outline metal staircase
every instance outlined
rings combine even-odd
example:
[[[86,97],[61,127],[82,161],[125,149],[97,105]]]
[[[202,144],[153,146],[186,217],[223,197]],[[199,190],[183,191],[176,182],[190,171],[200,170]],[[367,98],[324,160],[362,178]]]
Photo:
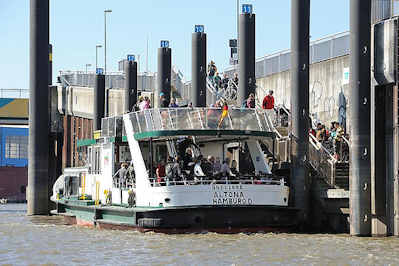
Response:
[[[317,140],[313,135],[309,134],[309,154],[308,163],[312,171],[316,177],[325,183],[326,188],[349,190],[349,161],[341,161],[336,159],[330,150]],[[278,114],[275,121],[273,121],[273,128],[276,135],[276,139],[274,144],[270,141],[264,143],[267,150],[268,148],[267,156],[270,157],[271,150],[274,146],[274,162],[278,163],[281,167],[281,164],[290,162],[290,141],[288,124],[290,120],[290,115],[288,110],[285,107],[281,106],[276,108]],[[349,146],[349,141],[344,138],[345,144]],[[286,113],[286,117],[282,114]],[[344,158],[344,156],[340,156],[340,158]]]
[[[237,86],[232,79],[229,80],[227,88],[222,87],[218,88],[217,88],[215,82],[214,84],[213,80],[208,77],[207,76],[206,82],[207,80],[207,90],[217,99],[221,99],[225,101],[229,104],[236,104],[237,94]]]
[[[331,188],[349,190],[349,163],[345,157],[345,161],[340,161],[335,158],[331,151],[316,139],[313,135],[309,134],[309,156],[308,161],[309,165],[320,180],[324,181],[327,187]],[[291,119],[289,110],[283,106],[276,107],[277,114],[274,121],[269,121],[270,126],[276,135],[275,141],[267,140],[261,144],[262,150],[271,167],[276,164],[280,167],[284,164],[289,164],[290,160],[290,148],[289,125]],[[207,78],[207,88],[210,93],[218,99],[222,99],[229,104],[236,104],[237,94],[237,86],[231,79],[227,88],[217,88],[211,79]],[[257,99],[257,108],[262,108],[258,99]],[[349,141],[344,138],[345,144],[349,147]]]

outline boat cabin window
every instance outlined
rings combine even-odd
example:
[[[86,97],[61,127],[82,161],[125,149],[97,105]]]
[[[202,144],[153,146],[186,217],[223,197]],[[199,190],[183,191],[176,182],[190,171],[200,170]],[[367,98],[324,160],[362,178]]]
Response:
[[[184,137],[171,140],[157,141],[153,141],[152,164],[149,148],[149,142],[141,142],[142,151],[149,173],[150,182],[155,185],[187,184],[187,182],[223,183],[228,182],[254,182],[254,180],[262,180],[270,178],[272,176],[268,162],[259,142],[248,138],[235,138],[225,139],[218,137],[211,137],[198,138]]]
[[[90,146],[89,148],[88,146],[87,164],[89,171],[90,174],[99,174],[101,173],[100,158],[100,146]]]

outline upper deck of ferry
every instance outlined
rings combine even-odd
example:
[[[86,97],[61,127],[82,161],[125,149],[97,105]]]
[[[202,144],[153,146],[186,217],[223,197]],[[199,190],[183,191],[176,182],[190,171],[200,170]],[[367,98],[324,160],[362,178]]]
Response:
[[[264,109],[230,108],[226,116],[222,117],[223,110],[219,108],[209,108],[160,108],[148,109],[141,111],[128,113],[121,116],[110,117],[102,119],[102,137],[118,137],[126,136],[126,131],[125,127],[120,128],[123,124],[122,120],[131,123],[133,133],[136,140],[143,140],[151,138],[159,138],[175,136],[186,136],[190,135],[197,136],[238,136],[242,135],[247,136],[269,137],[274,138],[275,136],[273,125]]]

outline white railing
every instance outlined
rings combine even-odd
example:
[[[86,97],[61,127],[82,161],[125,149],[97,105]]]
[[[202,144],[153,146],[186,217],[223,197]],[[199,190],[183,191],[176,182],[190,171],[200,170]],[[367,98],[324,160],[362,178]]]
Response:
[[[241,109],[237,108],[229,109],[227,115],[222,119],[223,110],[219,108],[162,108],[160,109],[147,109],[140,112],[135,112],[128,114],[129,118],[132,123],[134,133],[140,133],[152,131],[173,130],[235,130],[258,131],[275,132],[264,110],[258,109]]]
[[[216,85],[208,76],[206,80],[207,84],[207,88],[210,93],[218,98],[219,98],[229,103],[233,103],[237,100],[237,95],[238,87],[232,79],[229,79],[228,85],[226,89],[222,86],[221,85],[218,89],[215,85]]]
[[[241,184],[264,185],[285,185],[284,179],[261,179],[252,177],[248,179],[240,179],[236,180],[232,179],[223,179],[215,180],[217,179],[196,178],[193,180],[184,179],[182,180],[177,180],[169,179],[165,177],[163,181],[159,182],[154,178],[150,179],[150,183],[153,187],[164,186],[173,186],[182,185],[186,186],[199,185],[213,185],[236,184]]]

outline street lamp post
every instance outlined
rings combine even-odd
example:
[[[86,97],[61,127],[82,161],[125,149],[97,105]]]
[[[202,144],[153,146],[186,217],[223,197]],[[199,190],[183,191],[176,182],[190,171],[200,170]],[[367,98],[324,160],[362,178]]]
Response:
[[[111,13],[113,11],[111,10],[104,10],[104,74],[106,75],[107,68],[106,67],[106,49],[107,45],[106,36],[106,17],[107,13]]]
[[[103,45],[96,45],[96,70],[97,72],[98,64],[98,49],[103,47],[101,46]]]

